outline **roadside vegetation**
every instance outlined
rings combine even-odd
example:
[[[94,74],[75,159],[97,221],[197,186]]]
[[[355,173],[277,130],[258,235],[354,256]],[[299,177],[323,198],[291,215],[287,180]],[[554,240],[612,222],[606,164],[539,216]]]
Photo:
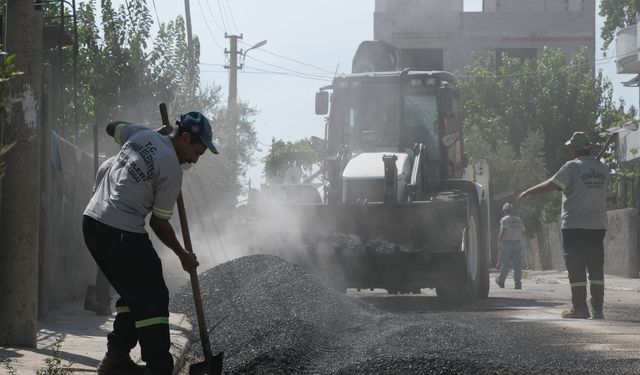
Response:
[[[563,50],[545,49],[536,60],[518,59],[506,55],[494,57],[489,55],[479,56],[459,74],[459,87],[461,95],[461,112],[465,134],[465,150],[471,162],[483,159],[487,160],[490,166],[492,194],[513,201],[518,193],[555,173],[569,157],[564,143],[575,131],[586,131],[597,143],[593,146],[596,154],[603,145],[605,130],[635,116],[635,108],[625,109],[625,102],[614,100],[612,84],[601,72],[593,73],[593,62],[586,54],[584,50],[573,56],[567,56]],[[530,235],[534,235],[541,221],[552,221],[558,218],[560,211],[560,193],[556,193],[552,200],[548,197],[534,198],[517,207]],[[604,156],[613,163],[612,148]]]
[[[215,140],[221,152],[213,161],[203,157],[198,169],[215,178],[216,193],[211,204],[233,207],[242,189],[242,178],[253,161],[253,154],[257,147],[257,140],[252,118],[256,112],[247,102],[239,102],[232,114],[227,107],[219,86],[202,84],[200,80],[200,42],[197,36],[193,36],[193,75],[190,70],[185,21],[181,15],[170,21],[161,23],[155,36],[151,31],[154,20],[145,0],[131,1],[115,6],[111,0],[79,2],[77,12],[78,30],[77,87],[79,100],[74,108],[73,81],[73,53],[71,45],[45,53],[45,61],[64,65],[64,96],[54,129],[59,135],[78,144],[89,143],[92,135],[92,124],[97,123],[99,130],[112,120],[124,120],[156,127],[160,125],[158,103],[167,103],[172,121],[180,113],[196,110],[202,112],[212,121]],[[46,15],[56,15],[60,8],[55,4],[46,4],[44,10]],[[72,22],[66,22],[67,34],[73,36]],[[60,22],[53,16],[49,22]]]

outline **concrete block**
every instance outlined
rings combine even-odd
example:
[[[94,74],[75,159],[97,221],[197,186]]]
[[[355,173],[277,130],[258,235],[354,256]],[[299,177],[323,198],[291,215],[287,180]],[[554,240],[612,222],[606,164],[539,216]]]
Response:
[[[637,278],[638,276],[638,218],[637,209],[632,208],[608,211],[609,226],[607,234],[605,238],[605,274],[627,277]]]

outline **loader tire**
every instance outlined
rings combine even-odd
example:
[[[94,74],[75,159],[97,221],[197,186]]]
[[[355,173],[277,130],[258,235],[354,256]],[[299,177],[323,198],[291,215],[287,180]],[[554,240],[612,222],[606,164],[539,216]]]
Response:
[[[462,255],[457,262],[452,262],[448,279],[446,282],[436,286],[436,294],[446,302],[456,304],[465,304],[472,303],[479,294],[482,274],[480,267],[482,262],[480,260],[482,251],[481,230],[478,205],[475,197],[471,196],[469,198],[470,203],[467,215],[467,224],[464,229],[462,235]]]
[[[479,269],[480,277],[477,298],[482,299],[488,298],[490,287],[490,273],[489,269],[490,259],[490,233],[485,209],[487,209],[486,205],[483,201],[480,211],[481,215],[480,218],[481,226],[480,224],[481,232],[480,237],[479,260]]]

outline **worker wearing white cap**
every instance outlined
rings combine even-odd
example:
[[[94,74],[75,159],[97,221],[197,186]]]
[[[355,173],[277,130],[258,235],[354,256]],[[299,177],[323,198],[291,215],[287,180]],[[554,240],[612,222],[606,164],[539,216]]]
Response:
[[[504,288],[506,279],[512,266],[514,271],[514,283],[515,289],[521,289],[521,277],[522,273],[521,260],[521,240],[523,228],[523,223],[519,216],[513,214],[513,206],[509,203],[505,203],[502,208],[505,215],[500,222],[500,230],[498,240],[498,245],[501,250],[500,260],[501,262],[501,272],[495,281],[500,288]]]

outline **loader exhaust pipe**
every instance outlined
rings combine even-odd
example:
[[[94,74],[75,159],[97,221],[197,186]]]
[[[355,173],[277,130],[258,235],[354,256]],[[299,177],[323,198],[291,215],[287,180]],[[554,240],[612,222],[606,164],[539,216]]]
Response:
[[[383,155],[382,159],[384,164],[384,204],[392,204],[396,203],[397,191],[397,167],[396,162],[399,158],[395,155]]]

